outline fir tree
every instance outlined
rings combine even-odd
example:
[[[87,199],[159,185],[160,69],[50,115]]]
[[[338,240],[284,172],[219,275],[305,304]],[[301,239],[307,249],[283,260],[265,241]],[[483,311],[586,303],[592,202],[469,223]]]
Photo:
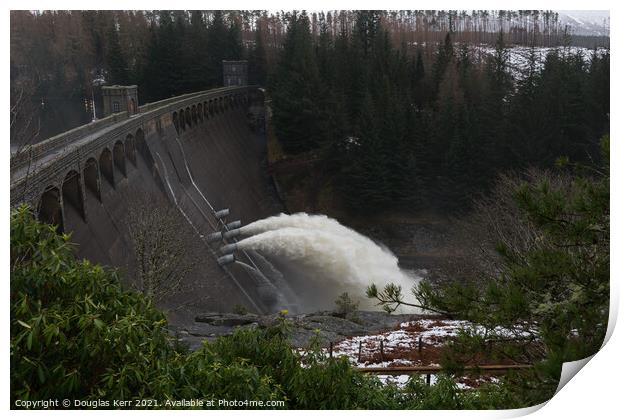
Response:
[[[262,22],[260,19],[257,23],[257,28],[255,32],[255,43],[254,48],[250,50],[249,54],[250,78],[252,83],[262,86],[266,85],[268,77],[268,69],[266,57],[266,53],[263,36]]]
[[[208,64],[210,78],[209,81],[209,86],[221,86],[223,82],[222,64],[222,60],[229,58],[228,51],[230,44],[230,37],[225,23],[223,11],[214,11],[213,19],[207,31],[207,43],[206,47],[208,52],[209,60],[209,66]]]
[[[108,83],[122,85],[128,83],[129,75],[127,62],[120,45],[118,31],[115,24],[110,29],[108,38],[109,46],[108,44],[107,60],[106,58],[109,74]]]
[[[318,147],[324,138],[325,120],[324,112],[320,106],[320,98],[323,90],[321,84],[309,27],[308,17],[303,12],[301,15],[293,14],[290,19],[287,34],[279,61],[273,94],[274,121],[277,134],[285,150],[289,153],[299,153]]]

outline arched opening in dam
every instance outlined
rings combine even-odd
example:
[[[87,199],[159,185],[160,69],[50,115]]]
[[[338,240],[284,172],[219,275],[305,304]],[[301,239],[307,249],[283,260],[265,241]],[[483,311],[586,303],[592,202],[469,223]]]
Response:
[[[178,134],[179,130],[179,116],[177,112],[173,112],[173,123]]]
[[[135,148],[135,144],[134,140],[133,135],[129,134],[126,138],[125,144],[126,160],[132,163],[134,167],[137,165],[136,159]]]
[[[101,153],[99,161],[99,165],[101,172],[108,183],[113,189],[115,185],[113,164],[112,158],[112,154],[108,148],[104,148]]]
[[[99,172],[99,168],[97,162],[94,158],[89,158],[86,162],[83,172],[84,174],[84,181],[86,188],[87,193],[91,194],[101,203],[101,193]]]
[[[125,178],[127,175],[126,166],[125,151],[125,147],[122,142],[122,141],[118,140],[114,145],[113,150],[113,155],[114,165]]]
[[[193,123],[192,120],[192,115],[191,111],[189,107],[187,107],[185,111],[185,115],[186,125],[189,127],[187,128],[192,128]]]
[[[39,220],[49,224],[56,225],[58,232],[64,232],[63,219],[60,190],[56,187],[52,186],[48,186],[42,194],[37,213]]]
[[[86,215],[85,213],[83,193],[81,183],[81,178],[79,172],[75,171],[70,171],[65,177],[62,186],[62,196],[64,205],[65,215],[72,211],[77,213],[82,220],[86,220]]]
[[[185,114],[184,110],[180,110],[179,115],[180,126],[181,130],[185,130]]]

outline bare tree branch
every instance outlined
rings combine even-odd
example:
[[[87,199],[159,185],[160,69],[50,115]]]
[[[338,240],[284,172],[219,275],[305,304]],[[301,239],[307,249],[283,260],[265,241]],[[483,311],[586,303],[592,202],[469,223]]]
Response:
[[[189,227],[176,208],[172,206],[163,199],[143,192],[135,191],[131,195],[127,220],[127,227],[132,240],[137,263],[135,272],[136,276],[135,286],[145,294],[157,303],[176,293],[187,275],[193,270],[199,260],[195,248],[190,245],[195,234]]]

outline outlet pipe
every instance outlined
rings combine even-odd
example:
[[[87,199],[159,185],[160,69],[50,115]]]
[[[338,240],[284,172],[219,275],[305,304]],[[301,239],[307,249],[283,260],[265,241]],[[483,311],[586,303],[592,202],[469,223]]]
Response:
[[[240,229],[234,229],[223,233],[223,238],[226,239],[230,239],[240,235]]]
[[[221,232],[217,231],[219,232],[214,232],[210,234],[207,235],[206,239],[208,243],[210,243],[222,240],[222,232]]]
[[[220,252],[223,254],[230,254],[237,250],[238,249],[238,245],[235,243],[231,244],[225,245],[220,248]]]
[[[239,220],[235,220],[237,221],[233,221],[225,225],[225,229],[227,230],[231,230],[240,228],[241,226],[241,221]]]
[[[217,263],[221,266],[227,265],[235,262],[235,256],[232,254],[228,254],[217,258]]]
[[[230,214],[230,210],[227,208],[226,208],[215,212],[214,214],[216,218],[223,218],[229,215]]]

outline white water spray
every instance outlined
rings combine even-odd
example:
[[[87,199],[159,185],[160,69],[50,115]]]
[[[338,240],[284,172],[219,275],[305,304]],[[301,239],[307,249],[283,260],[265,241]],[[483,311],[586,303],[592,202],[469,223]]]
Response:
[[[241,235],[253,235],[237,243],[240,249],[253,249],[276,258],[290,266],[294,265],[298,274],[302,272],[303,279],[297,279],[296,288],[305,290],[300,295],[300,300],[304,301],[304,294],[314,296],[314,305],[319,309],[333,309],[336,296],[345,291],[359,300],[364,309],[376,308],[374,302],[364,297],[365,288],[373,282],[379,289],[389,283],[401,285],[409,300],[411,288],[419,279],[404,272],[398,266],[398,259],[387,249],[380,246],[370,239],[324,215],[309,215],[304,212],[292,215],[283,214],[257,221],[241,228]]]
[[[313,230],[325,231],[340,235],[346,236],[373,243],[370,239],[349,228],[342,225],[336,220],[332,219],[325,215],[312,215],[305,213],[298,213],[290,215],[282,213],[280,215],[270,217],[256,221],[245,226],[240,229],[243,235],[252,235],[268,231],[289,227]]]

